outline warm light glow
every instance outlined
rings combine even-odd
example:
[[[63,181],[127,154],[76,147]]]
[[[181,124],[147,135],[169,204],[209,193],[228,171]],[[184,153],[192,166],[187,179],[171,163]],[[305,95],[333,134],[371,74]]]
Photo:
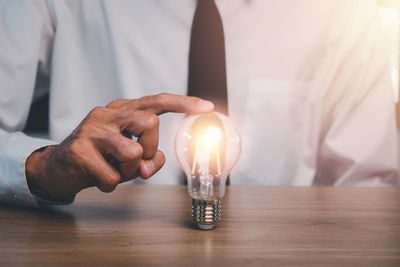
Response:
[[[383,7],[400,8],[400,0],[377,0],[377,2],[378,6]]]
[[[398,102],[399,98],[399,13],[400,1],[386,1],[385,5],[383,5],[383,0],[381,4],[386,7],[379,8],[379,14],[383,22],[383,25],[388,34],[387,35],[387,41],[389,45],[390,50],[391,62],[391,70],[392,82],[394,90],[395,101]]]
[[[188,187],[188,191],[191,197],[196,200],[213,201],[221,199],[224,195],[226,182],[229,174],[237,162],[241,152],[241,141],[239,133],[230,119],[223,114],[216,112],[189,115],[184,121],[176,134],[175,143],[175,151],[178,160],[187,177]]]
[[[197,160],[198,152],[201,140],[201,137],[199,136],[196,142],[196,150],[195,150],[193,163],[192,170],[192,174],[194,174]]]
[[[210,144],[215,142],[219,139],[221,139],[222,135],[222,130],[215,126],[210,126],[205,130],[204,137],[206,141],[206,142],[210,143]]]
[[[222,130],[215,126],[208,126],[203,133],[204,134],[199,135],[196,141],[196,147],[193,158],[192,173],[193,175],[195,172],[196,166],[199,162],[199,158],[206,164],[198,164],[204,166],[200,166],[201,170],[205,174],[209,175],[208,170],[205,165],[208,165],[212,154],[215,153],[216,158],[217,170],[217,174],[221,176],[220,147],[221,147],[220,142],[222,142]]]

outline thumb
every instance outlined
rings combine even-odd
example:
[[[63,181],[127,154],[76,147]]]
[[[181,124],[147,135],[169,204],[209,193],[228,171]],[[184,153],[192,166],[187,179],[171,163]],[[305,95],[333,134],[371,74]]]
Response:
[[[165,162],[165,157],[163,153],[159,150],[158,150],[153,158],[149,160],[144,160],[142,159],[139,164],[139,168],[140,176],[144,179],[148,179],[161,169]]]

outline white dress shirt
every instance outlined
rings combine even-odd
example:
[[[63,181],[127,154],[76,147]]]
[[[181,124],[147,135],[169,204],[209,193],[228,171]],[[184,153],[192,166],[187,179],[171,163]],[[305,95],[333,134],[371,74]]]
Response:
[[[395,185],[399,184],[397,144],[393,96],[390,75],[390,62],[385,33],[373,0],[298,0],[217,0],[225,31],[229,112],[241,133],[243,141],[242,157],[231,175],[231,184],[262,185],[358,185],[362,186]],[[106,104],[116,98],[135,98],[164,92],[184,95],[187,91],[188,59],[191,25],[196,5],[196,0],[81,1],[77,0],[0,0],[0,200],[27,205],[37,205],[27,186],[24,167],[25,160],[35,149],[62,141],[74,129],[93,107]],[[174,135],[183,115],[167,114],[161,117],[160,147],[165,153],[167,161],[163,169],[147,182],[159,184],[175,184],[179,181],[180,171],[174,153]],[[31,102],[50,89],[50,141],[31,138],[20,132],[25,125]]]

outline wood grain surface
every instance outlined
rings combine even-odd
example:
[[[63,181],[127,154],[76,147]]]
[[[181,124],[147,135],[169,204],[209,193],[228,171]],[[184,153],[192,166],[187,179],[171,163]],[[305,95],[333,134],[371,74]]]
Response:
[[[112,194],[104,194],[94,189],[88,189],[79,194],[74,204],[43,209],[24,209],[0,205],[0,266],[183,266],[400,266],[400,188],[251,187],[230,186],[223,201],[222,220],[214,231],[198,231],[191,223],[191,200],[183,186],[122,185]]]

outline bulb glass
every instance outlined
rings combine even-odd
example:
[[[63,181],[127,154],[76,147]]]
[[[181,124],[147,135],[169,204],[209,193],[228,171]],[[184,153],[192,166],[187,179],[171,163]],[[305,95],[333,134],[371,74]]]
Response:
[[[187,177],[188,185],[188,191],[193,199],[202,200],[208,200],[221,199],[225,193],[225,186],[227,177],[237,162],[239,158],[241,150],[241,139],[238,132],[228,117],[220,113],[213,112],[193,115],[185,119],[177,134],[175,144],[175,149],[178,160]]]

